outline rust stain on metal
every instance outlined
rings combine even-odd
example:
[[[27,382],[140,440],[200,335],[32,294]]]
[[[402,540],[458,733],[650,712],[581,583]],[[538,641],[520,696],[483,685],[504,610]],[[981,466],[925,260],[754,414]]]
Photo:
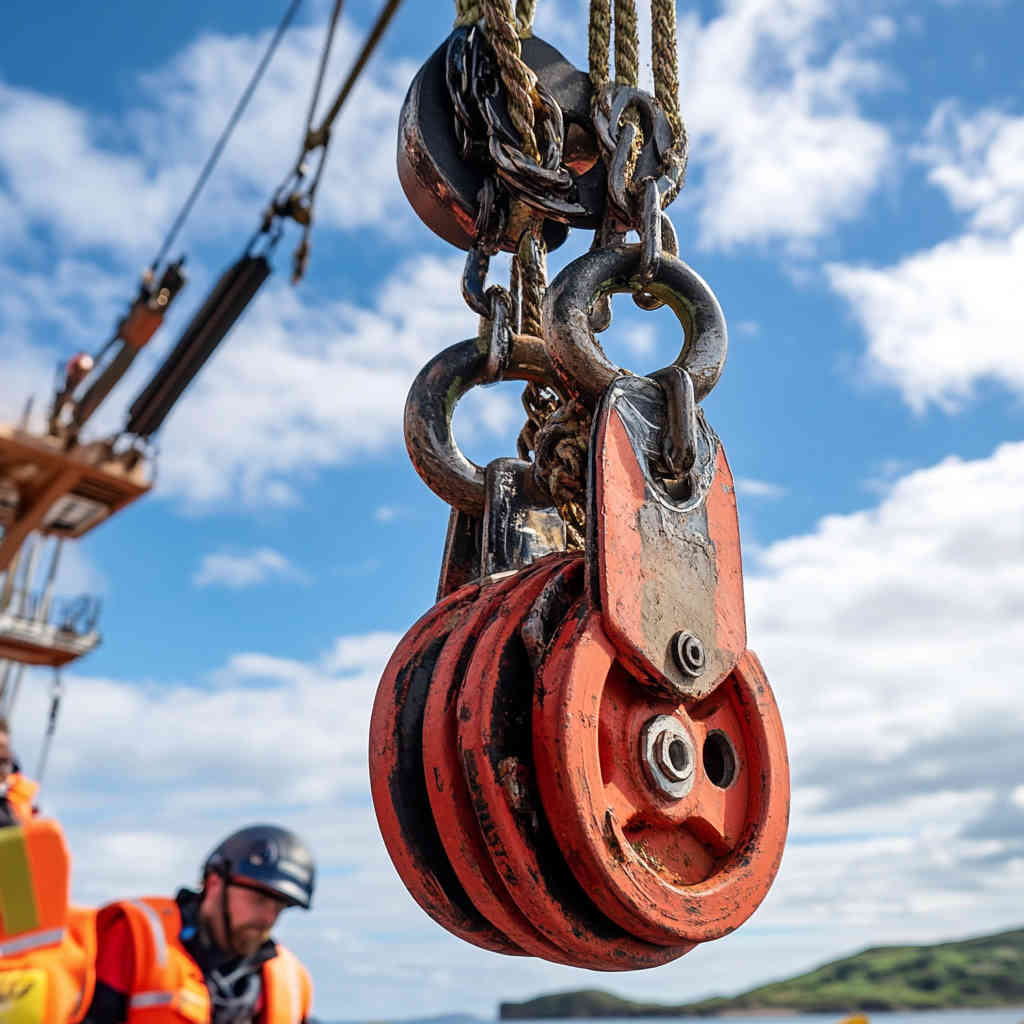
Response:
[[[497,768],[498,781],[504,792],[510,807],[518,814],[532,814],[536,811],[531,797],[532,779],[532,771],[515,756],[509,756],[499,761]]]

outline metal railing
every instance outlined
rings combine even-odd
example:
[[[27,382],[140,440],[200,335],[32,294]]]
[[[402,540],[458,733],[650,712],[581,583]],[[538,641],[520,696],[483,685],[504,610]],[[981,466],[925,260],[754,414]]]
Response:
[[[87,635],[96,629],[102,605],[101,599],[93,595],[50,598],[45,590],[31,591],[15,587],[10,590],[6,602],[0,594],[0,614],[8,614],[22,620],[56,627],[59,631],[79,636]]]

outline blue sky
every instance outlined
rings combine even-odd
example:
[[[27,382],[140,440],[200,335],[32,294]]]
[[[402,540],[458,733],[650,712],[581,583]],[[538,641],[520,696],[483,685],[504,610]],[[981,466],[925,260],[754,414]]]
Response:
[[[1019,925],[1024,894],[1024,717],[1019,700],[1024,572],[1024,413],[1024,312],[1024,122],[1023,9],[1007,3],[735,0],[679,6],[682,107],[691,135],[690,184],[672,211],[684,256],[716,290],[730,324],[730,362],[704,410],[723,440],[739,485],[750,641],[772,680],[788,733],[794,784],[791,838],[779,877],[763,908],[737,933],[654,972],[604,976],[478,952],[441,932],[407,897],[376,834],[365,770],[366,725],[377,677],[397,638],[432,601],[447,512],[409,467],[399,427],[406,388],[429,356],[475,330],[457,289],[461,259],[420,225],[403,198],[393,169],[395,118],[411,74],[451,29],[450,5],[408,2],[341,121],[321,195],[309,277],[295,290],[286,283],[294,233],[277,249],[278,272],[163,429],[157,490],[69,553],[61,589],[102,592],[104,645],[70,672],[63,722],[46,781],[45,804],[68,824],[78,899],[93,902],[187,883],[219,834],[252,820],[275,818],[307,835],[324,868],[314,914],[286,916],[280,933],[313,969],[323,1018],[393,1017],[457,1010],[491,1013],[499,999],[596,984],[625,994],[678,1000],[739,989],[873,943],[935,940]],[[282,12],[268,0],[210,6],[188,1],[171,7],[50,5],[36,17],[24,10],[0,42],[0,412],[13,418],[30,392],[45,397],[57,359],[98,346],[123,310]],[[95,422],[109,431],[222,269],[236,256],[296,151],[327,11],[323,2],[304,7],[180,241],[192,275],[165,328]],[[502,385],[468,397],[455,420],[461,444],[478,461],[511,452],[521,420],[516,387]],[[612,357],[640,372],[664,364],[675,352],[671,321],[620,302],[607,341]],[[583,2],[539,0],[538,32],[582,65]],[[16,714],[17,743],[31,766],[42,730],[47,677],[35,675]],[[347,3],[330,81],[339,78],[378,6]],[[553,271],[588,244],[582,237],[551,256]]]

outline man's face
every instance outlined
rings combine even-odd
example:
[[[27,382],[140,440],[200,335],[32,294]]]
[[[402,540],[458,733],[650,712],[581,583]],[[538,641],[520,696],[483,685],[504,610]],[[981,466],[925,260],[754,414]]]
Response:
[[[10,738],[7,733],[0,731],[0,783],[4,782],[12,771],[13,765],[12,753],[10,743]]]
[[[208,909],[210,923],[219,945],[239,955],[247,956],[257,952],[269,936],[278,917],[287,904],[275,897],[261,891],[229,883],[227,887],[228,914],[231,930],[230,935],[223,935],[223,920],[219,908],[224,880],[213,874],[207,880],[207,889],[204,907]]]

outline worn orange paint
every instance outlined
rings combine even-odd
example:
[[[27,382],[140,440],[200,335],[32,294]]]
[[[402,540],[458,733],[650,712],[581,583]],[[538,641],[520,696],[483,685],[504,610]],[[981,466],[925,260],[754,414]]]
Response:
[[[382,837],[394,865],[410,894],[437,923],[470,943],[495,952],[519,954],[518,947],[492,927],[467,898],[449,864],[434,825],[422,777],[421,735],[424,689],[435,659],[448,634],[471,609],[480,591],[479,584],[467,584],[434,606],[407,632],[390,659],[379,685],[371,715],[369,759],[372,798]]]
[[[542,801],[561,848],[578,881],[610,918],[650,942],[709,941],[734,930],[750,916],[766,895],[779,867],[788,824],[789,782],[785,742],[777,706],[757,657],[747,650],[734,670],[712,694],[694,703],[652,699],[650,688],[637,684],[604,631],[600,614],[582,604],[576,617],[567,621],[552,645],[539,682],[545,698],[534,702],[534,753]],[[697,753],[693,787],[685,797],[673,800],[654,789],[643,773],[640,738],[645,723],[657,714],[670,715],[689,733]],[[712,733],[726,736],[735,754],[735,772],[729,786],[714,785],[701,752]]]
[[[460,694],[458,714],[458,743],[469,790],[486,845],[497,872],[512,898],[535,927],[562,950],[576,966],[605,971],[632,970],[664,964],[689,951],[693,943],[657,945],[641,940],[609,919],[595,906],[595,894],[579,887],[551,832],[561,828],[557,820],[549,821],[539,800],[532,756],[531,708],[534,674],[519,630],[546,582],[535,576],[514,590],[478,640]]]
[[[601,589],[594,602],[603,610],[604,629],[639,680],[686,685],[689,693],[699,697],[712,690],[729,674],[746,646],[746,635],[739,532],[732,476],[721,444],[715,437],[714,474],[708,491],[700,500],[679,504],[655,489],[637,458],[618,408],[614,406],[599,422],[595,437],[597,474],[591,485],[596,494],[594,534]],[[670,643],[673,634],[684,628],[700,638],[707,656],[707,668],[699,680],[684,680],[672,659]],[[664,518],[664,524],[640,527],[638,522],[645,511]]]
[[[455,873],[478,910],[501,932],[528,953],[556,963],[571,964],[571,958],[534,928],[507,891],[496,870],[482,836],[462,768],[457,746],[457,712],[459,695],[464,683],[472,687],[473,681],[467,681],[466,670],[479,638],[503,604],[516,604],[515,592],[540,571],[545,582],[555,574],[572,570],[573,561],[578,566],[580,559],[557,555],[512,577],[482,589],[471,611],[448,638],[437,661],[426,702],[423,727],[423,755],[426,786],[438,831]]]

